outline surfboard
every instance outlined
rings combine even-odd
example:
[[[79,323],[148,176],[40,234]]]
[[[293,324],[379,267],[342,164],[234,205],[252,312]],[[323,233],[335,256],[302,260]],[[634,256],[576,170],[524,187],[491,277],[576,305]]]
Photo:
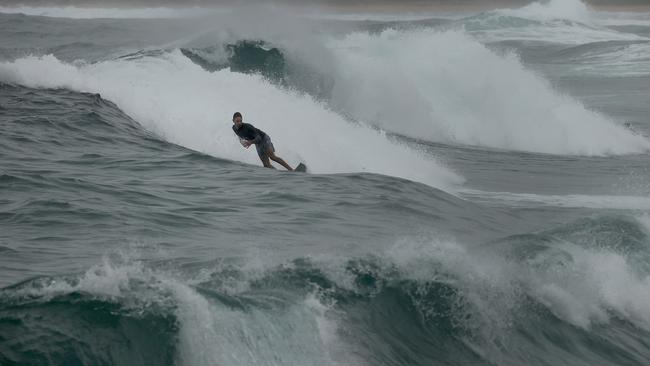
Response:
[[[307,172],[307,167],[304,163],[300,163],[294,170],[294,171],[299,172]]]

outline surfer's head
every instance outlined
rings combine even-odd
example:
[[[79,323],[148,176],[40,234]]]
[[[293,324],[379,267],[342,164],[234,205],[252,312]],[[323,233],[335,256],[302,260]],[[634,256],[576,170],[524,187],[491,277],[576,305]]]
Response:
[[[235,112],[233,115],[233,123],[238,126],[242,124],[242,119],[243,121],[242,114],[239,112]]]

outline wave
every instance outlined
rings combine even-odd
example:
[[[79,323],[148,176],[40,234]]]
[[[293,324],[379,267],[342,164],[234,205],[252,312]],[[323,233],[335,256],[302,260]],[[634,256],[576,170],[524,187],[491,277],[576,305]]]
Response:
[[[375,124],[384,129],[423,140],[555,154],[596,155],[637,153],[648,150],[650,141],[609,120],[606,116],[589,110],[576,100],[553,89],[547,81],[525,68],[513,54],[498,55],[467,35],[454,31],[417,30],[413,31],[385,31],[379,34],[354,33],[329,45],[335,56],[337,73],[334,77],[332,104],[357,119]]]
[[[595,42],[564,48],[549,57],[556,62],[569,63],[584,63],[595,62],[602,58],[607,59],[612,62],[620,61],[625,62],[639,58],[646,57],[650,57],[650,52],[646,52],[650,46],[650,40],[642,41],[613,41]],[[645,51],[643,56],[638,53],[642,50]]]
[[[507,40],[518,40],[530,42],[537,42],[576,45],[592,42],[598,42],[616,40],[642,40],[646,38],[636,34],[620,31],[604,26],[601,13],[597,13],[591,10],[582,2],[578,0],[554,0],[546,2],[535,2],[521,8],[513,9],[499,9],[460,19],[456,24],[472,34],[483,42],[495,42]]]
[[[205,261],[179,266],[165,262],[144,264],[125,255],[107,258],[81,275],[32,279],[0,290],[0,321],[21,336],[13,341],[13,352],[0,347],[0,359],[22,361],[35,345],[38,355],[61,357],[48,341],[36,345],[30,335],[51,336],[68,351],[68,357],[95,363],[121,351],[125,343],[117,342],[111,347],[88,348],[79,343],[102,344],[115,339],[131,340],[141,346],[125,354],[139,361],[154,353],[161,364],[288,365],[442,364],[449,363],[494,364],[522,364],[571,363],[614,364],[623,359],[629,364],[642,365],[649,356],[647,349],[633,346],[650,335],[650,275],[647,227],[634,217],[610,216],[578,220],[549,230],[505,237],[473,248],[435,237],[405,238],[379,254],[359,257],[312,257],[274,263],[257,258]],[[153,336],[132,339],[145,333]],[[85,329],[94,329],[93,334],[84,333]]]
[[[115,104],[146,128],[172,142],[219,157],[259,165],[256,154],[241,147],[232,133],[230,119],[234,111],[242,111],[245,118],[270,134],[280,155],[294,164],[302,160],[316,173],[369,172],[401,177],[438,187],[449,187],[462,182],[462,178],[433,160],[399,142],[391,141],[383,132],[358,124],[351,124],[310,97],[276,87],[260,76],[240,74],[226,70],[208,73],[182,55],[179,50],[157,57],[144,57],[132,60],[115,60],[91,64],[66,64],[51,56],[26,58],[0,64],[0,79],[32,87],[49,88],[61,88],[98,93]]]
[[[650,57],[650,41],[646,40],[642,41],[617,41],[597,42],[566,48],[550,56],[553,63],[563,63],[571,66],[582,74],[589,74],[601,76],[641,76],[650,74],[650,69],[649,65]]]
[[[275,47],[268,45],[263,41],[246,40],[242,40],[235,43],[226,45],[222,47],[218,46],[194,49],[188,48],[180,48],[181,53],[208,71],[218,71],[227,68],[234,72],[251,73],[258,73],[269,79],[281,83],[285,81],[287,70],[286,59],[281,50]]]
[[[30,16],[39,16],[59,18],[84,19],[143,19],[176,18],[204,16],[208,13],[221,13],[223,10],[215,9],[211,9],[207,10],[199,7],[177,9],[179,8],[159,7],[135,8],[130,9],[124,8],[81,7],[71,6],[56,7],[52,6],[0,6],[0,13],[11,14],[22,14]]]
[[[151,281],[144,281],[144,269],[137,265],[117,269],[106,262],[94,267],[82,276],[35,278],[0,290],[0,323],[3,330],[0,338],[4,341],[0,347],[0,360],[4,364],[121,364],[144,365],[154,363],[164,365],[173,365],[176,351],[176,337],[177,330],[174,317],[165,306],[164,302],[154,300],[162,298],[151,286]],[[129,291],[142,291],[138,296],[129,295]]]
[[[647,141],[633,132],[583,107],[580,103],[553,90],[545,80],[524,69],[514,55],[501,56],[461,33],[453,31],[442,33],[432,30],[387,30],[378,34],[361,32],[350,35],[343,41],[331,41],[327,46],[328,57],[315,60],[303,57],[296,60],[291,50],[269,45],[262,41],[240,41],[236,43],[199,49],[182,49],[184,54],[208,71],[219,70],[229,66],[232,71],[260,74],[279,85],[292,87],[324,100],[345,115],[402,135],[430,141],[559,154],[594,155],[615,154],[644,151]],[[558,63],[569,62],[582,72],[602,72],[639,75],[644,73],[647,41],[597,42],[563,49],[548,56],[548,62]],[[536,138],[547,134],[533,145],[525,132],[511,126],[527,131],[536,124],[543,129],[550,123],[562,127],[535,134]],[[470,45],[464,48],[473,50],[470,57],[442,52],[458,42]],[[578,130],[590,128],[592,124],[598,124],[603,133],[596,139]],[[622,141],[637,141],[632,144],[611,142],[606,131],[617,131]],[[489,58],[496,65],[485,71],[472,63]],[[400,56],[415,48],[421,57],[405,60]],[[452,70],[457,79],[447,80],[436,69]],[[480,100],[486,87],[495,92],[493,99]],[[512,89],[529,91],[515,99],[512,95]],[[485,86],[479,89],[472,78],[484,80]],[[526,121],[523,117],[537,116],[536,120]],[[544,94],[543,103],[538,102],[539,94]],[[459,64],[454,58],[464,59],[465,64]],[[554,146],[560,139],[563,146]],[[477,103],[463,103],[466,99]],[[479,115],[485,120],[477,121]],[[576,129],[570,132],[572,124]]]
[[[650,35],[650,13],[646,12],[599,12],[596,18],[599,25],[609,26],[618,29],[635,30],[644,35]]]
[[[277,85],[294,89],[307,93],[319,100],[329,100],[333,86],[333,78],[323,70],[319,70],[317,65],[310,65],[287,55],[288,51],[278,46],[273,45],[262,40],[239,40],[239,41],[222,45],[199,48],[181,48],[182,54],[207,71],[217,71],[227,68],[231,71],[260,75]]]
[[[268,41],[245,37],[235,41],[236,36],[219,34],[216,38],[230,40],[221,44],[217,41],[209,47],[189,46],[193,41],[183,44],[180,52],[209,72],[220,75],[228,75],[228,71],[261,74],[263,78],[252,75],[243,79],[267,79],[284,88],[288,87],[311,94],[315,98],[318,110],[332,111],[371,126],[417,139],[452,144],[482,146],[501,149],[572,155],[603,155],[641,153],[650,148],[650,142],[602,114],[589,110],[576,100],[553,88],[548,81],[524,67],[514,53],[499,54],[478,42],[476,33],[450,30],[442,32],[426,27],[422,29],[387,30],[380,32],[353,32],[342,38],[318,35],[306,31],[294,39],[282,32],[273,32]],[[612,66],[612,59],[622,54],[617,52],[581,66],[594,72],[609,70],[638,74],[644,72],[644,45],[630,47],[639,56]],[[134,64],[152,62],[146,60],[164,59],[169,51],[157,49],[158,56],[145,51],[137,57],[107,61],[81,68],[87,71],[112,62],[119,67],[128,61]],[[65,60],[88,51],[85,44],[55,50],[58,60]],[[355,168],[331,168],[322,172],[366,171],[388,173],[388,168],[364,168],[369,164],[364,161]],[[222,151],[217,156],[253,163],[255,159],[242,160],[242,155],[231,151]],[[526,24],[522,29],[531,30],[541,21],[509,16]],[[611,40],[617,32],[579,25],[589,31],[607,33],[606,39]],[[177,140],[181,144],[206,151],[206,144]],[[213,41],[212,32],[202,32],[198,44]],[[565,26],[561,32],[575,39],[575,32]],[[101,86],[89,88],[86,84],[82,90],[101,92]],[[305,149],[291,148],[295,160],[301,159],[294,154]],[[500,10],[478,16],[495,17]],[[537,35],[549,36],[546,31],[533,31]],[[468,28],[470,20],[466,19],[460,21]],[[62,85],[66,80],[60,80],[52,86]],[[300,119],[307,120],[312,118],[305,114]],[[392,175],[407,177],[404,172]],[[253,82],[247,88],[257,89]],[[160,133],[166,128],[156,127]],[[348,155],[355,150],[350,146]],[[232,115],[223,111],[222,116]]]
[[[607,209],[624,210],[650,211],[650,198],[645,196],[605,195],[543,195],[528,193],[491,192],[472,190],[464,190],[459,193],[464,197],[470,198],[475,202],[498,203],[504,204],[510,207],[514,206],[523,207],[539,206],[554,207]]]
[[[544,21],[561,19],[574,21],[588,23],[592,20],[592,13],[587,4],[580,0],[551,0],[543,2],[534,2],[521,8],[513,9],[501,9],[494,12],[496,13],[516,17]]]
[[[312,60],[302,57],[296,61],[292,52],[260,41],[242,41],[224,46],[174,51],[149,51],[91,65],[70,66],[50,57],[37,58],[27,57],[4,65],[3,80],[17,80],[30,86],[65,87],[108,95],[110,99],[123,99],[116,90],[120,83],[131,86],[133,78],[151,78],[152,82],[141,83],[137,96],[117,103],[126,112],[147,127],[177,143],[227,159],[256,163],[255,156],[247,156],[236,146],[225,145],[216,150],[205,136],[188,136],[188,130],[173,125],[184,119],[183,112],[204,131],[217,132],[206,120],[211,117],[194,108],[174,109],[175,116],[161,115],[154,105],[156,92],[173,102],[164,102],[170,110],[188,94],[198,103],[207,103],[208,91],[219,99],[227,98],[234,107],[243,101],[252,104],[260,97],[255,93],[274,93],[273,98],[287,99],[264,108],[256,107],[261,112],[251,116],[258,120],[273,111],[273,119],[286,119],[280,109],[297,112],[295,103],[308,104],[297,117],[304,123],[318,124],[306,109],[314,109],[318,119],[336,120],[340,134],[330,131],[329,141],[339,140],[341,135],[356,131],[358,138],[367,130],[371,140],[384,139],[379,132],[357,125],[350,126],[338,115],[331,112],[330,108],[363,123],[402,135],[428,141],[555,154],[598,155],[639,153],[650,148],[648,140],[601,114],[588,110],[579,102],[553,89],[546,80],[525,69],[514,54],[498,55],[463,33],[451,31],[441,33],[433,30],[388,31],[377,34],[353,33],[341,40],[331,40],[326,46],[329,57]],[[382,166],[362,150],[348,145],[346,155],[367,155],[355,166],[335,166],[322,160],[323,150],[306,156],[303,142],[286,140],[278,147],[289,146],[290,158],[295,161],[307,159],[317,171],[328,173],[366,171],[402,177],[437,186],[445,185],[430,178]],[[221,79],[232,79],[241,95],[249,95],[248,100],[239,96],[225,97],[217,94],[228,94],[227,89],[214,86]],[[198,79],[200,95],[191,89],[182,96],[165,83],[186,83]],[[65,70],[67,75],[56,78],[41,73],[48,68]],[[287,86],[309,93],[328,104],[286,90]],[[134,101],[145,96],[154,112],[150,113]],[[215,111],[225,119],[231,114],[224,102]],[[103,85],[99,85],[105,74],[117,74]],[[442,181],[459,181],[446,172]],[[190,78],[184,81],[181,69],[187,69]],[[274,122],[283,125],[278,131],[289,130],[286,122]],[[323,133],[311,138],[325,142]],[[415,155],[399,161],[421,159]],[[192,63],[199,65],[208,72],[201,72]],[[404,54],[414,52],[416,56],[404,58]],[[177,71],[170,76],[165,67]],[[211,77],[212,81],[204,80],[201,74]],[[325,59],[329,65],[316,65]],[[158,79],[155,73],[167,76]],[[347,160],[342,155],[336,160]],[[283,137],[272,133],[275,139]]]
[[[9,328],[12,334],[24,334],[13,340],[11,349],[0,348],[0,360],[19,363],[38,363],[41,359],[55,363],[78,362],[83,363],[141,364],[234,365],[334,365],[326,348],[334,343],[333,322],[324,315],[329,306],[307,292],[285,293],[279,288],[239,294],[211,290],[208,283],[187,282],[166,273],[145,267],[142,263],[120,256],[105,260],[79,276],[38,278],[3,289],[0,293],[0,323],[14,323]],[[49,340],[37,342],[41,337]]]
[[[160,365],[173,365],[175,350],[175,336],[174,321],[164,316],[149,315],[141,316],[125,313],[119,303],[98,300],[86,294],[75,293],[61,296],[44,303],[37,303],[26,305],[17,309],[0,305],[0,327],[2,331],[0,351],[0,362],[4,365],[110,364],[119,365],[148,365],[154,363]],[[123,347],[119,343],[128,343],[129,347]]]

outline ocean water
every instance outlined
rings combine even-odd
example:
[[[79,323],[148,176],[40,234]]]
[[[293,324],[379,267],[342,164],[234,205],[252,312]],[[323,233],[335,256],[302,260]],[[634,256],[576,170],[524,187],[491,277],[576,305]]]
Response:
[[[111,9],[0,7],[0,365],[648,365],[650,355],[650,14],[598,12],[575,0],[556,0],[520,8],[473,13],[389,14],[328,14],[276,7],[213,9]],[[291,164],[307,163],[310,175],[262,168],[254,151],[241,148],[230,127],[235,110],[271,136],[278,153]]]

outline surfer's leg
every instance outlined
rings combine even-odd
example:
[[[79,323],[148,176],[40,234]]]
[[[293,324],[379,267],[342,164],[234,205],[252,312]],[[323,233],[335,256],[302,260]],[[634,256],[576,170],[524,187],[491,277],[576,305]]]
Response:
[[[274,169],[276,169],[271,165],[268,154],[263,156],[260,156],[261,159],[264,166],[264,167]]]
[[[267,151],[267,147],[266,145],[262,143],[258,143],[257,145],[256,143],[256,148],[258,155],[262,162],[264,167],[269,168],[275,169],[271,164],[269,160],[269,155]]]
[[[281,158],[275,155],[276,154],[272,151],[268,151],[267,154],[270,159],[278,163],[287,169],[287,170],[292,171],[293,169]]]
[[[275,150],[270,138],[267,134],[262,142],[257,145],[258,149],[258,153],[264,162],[263,156],[266,157],[266,161],[270,159],[280,164],[288,170],[290,171],[294,170],[283,160],[275,155]],[[270,166],[270,161],[269,164]]]

